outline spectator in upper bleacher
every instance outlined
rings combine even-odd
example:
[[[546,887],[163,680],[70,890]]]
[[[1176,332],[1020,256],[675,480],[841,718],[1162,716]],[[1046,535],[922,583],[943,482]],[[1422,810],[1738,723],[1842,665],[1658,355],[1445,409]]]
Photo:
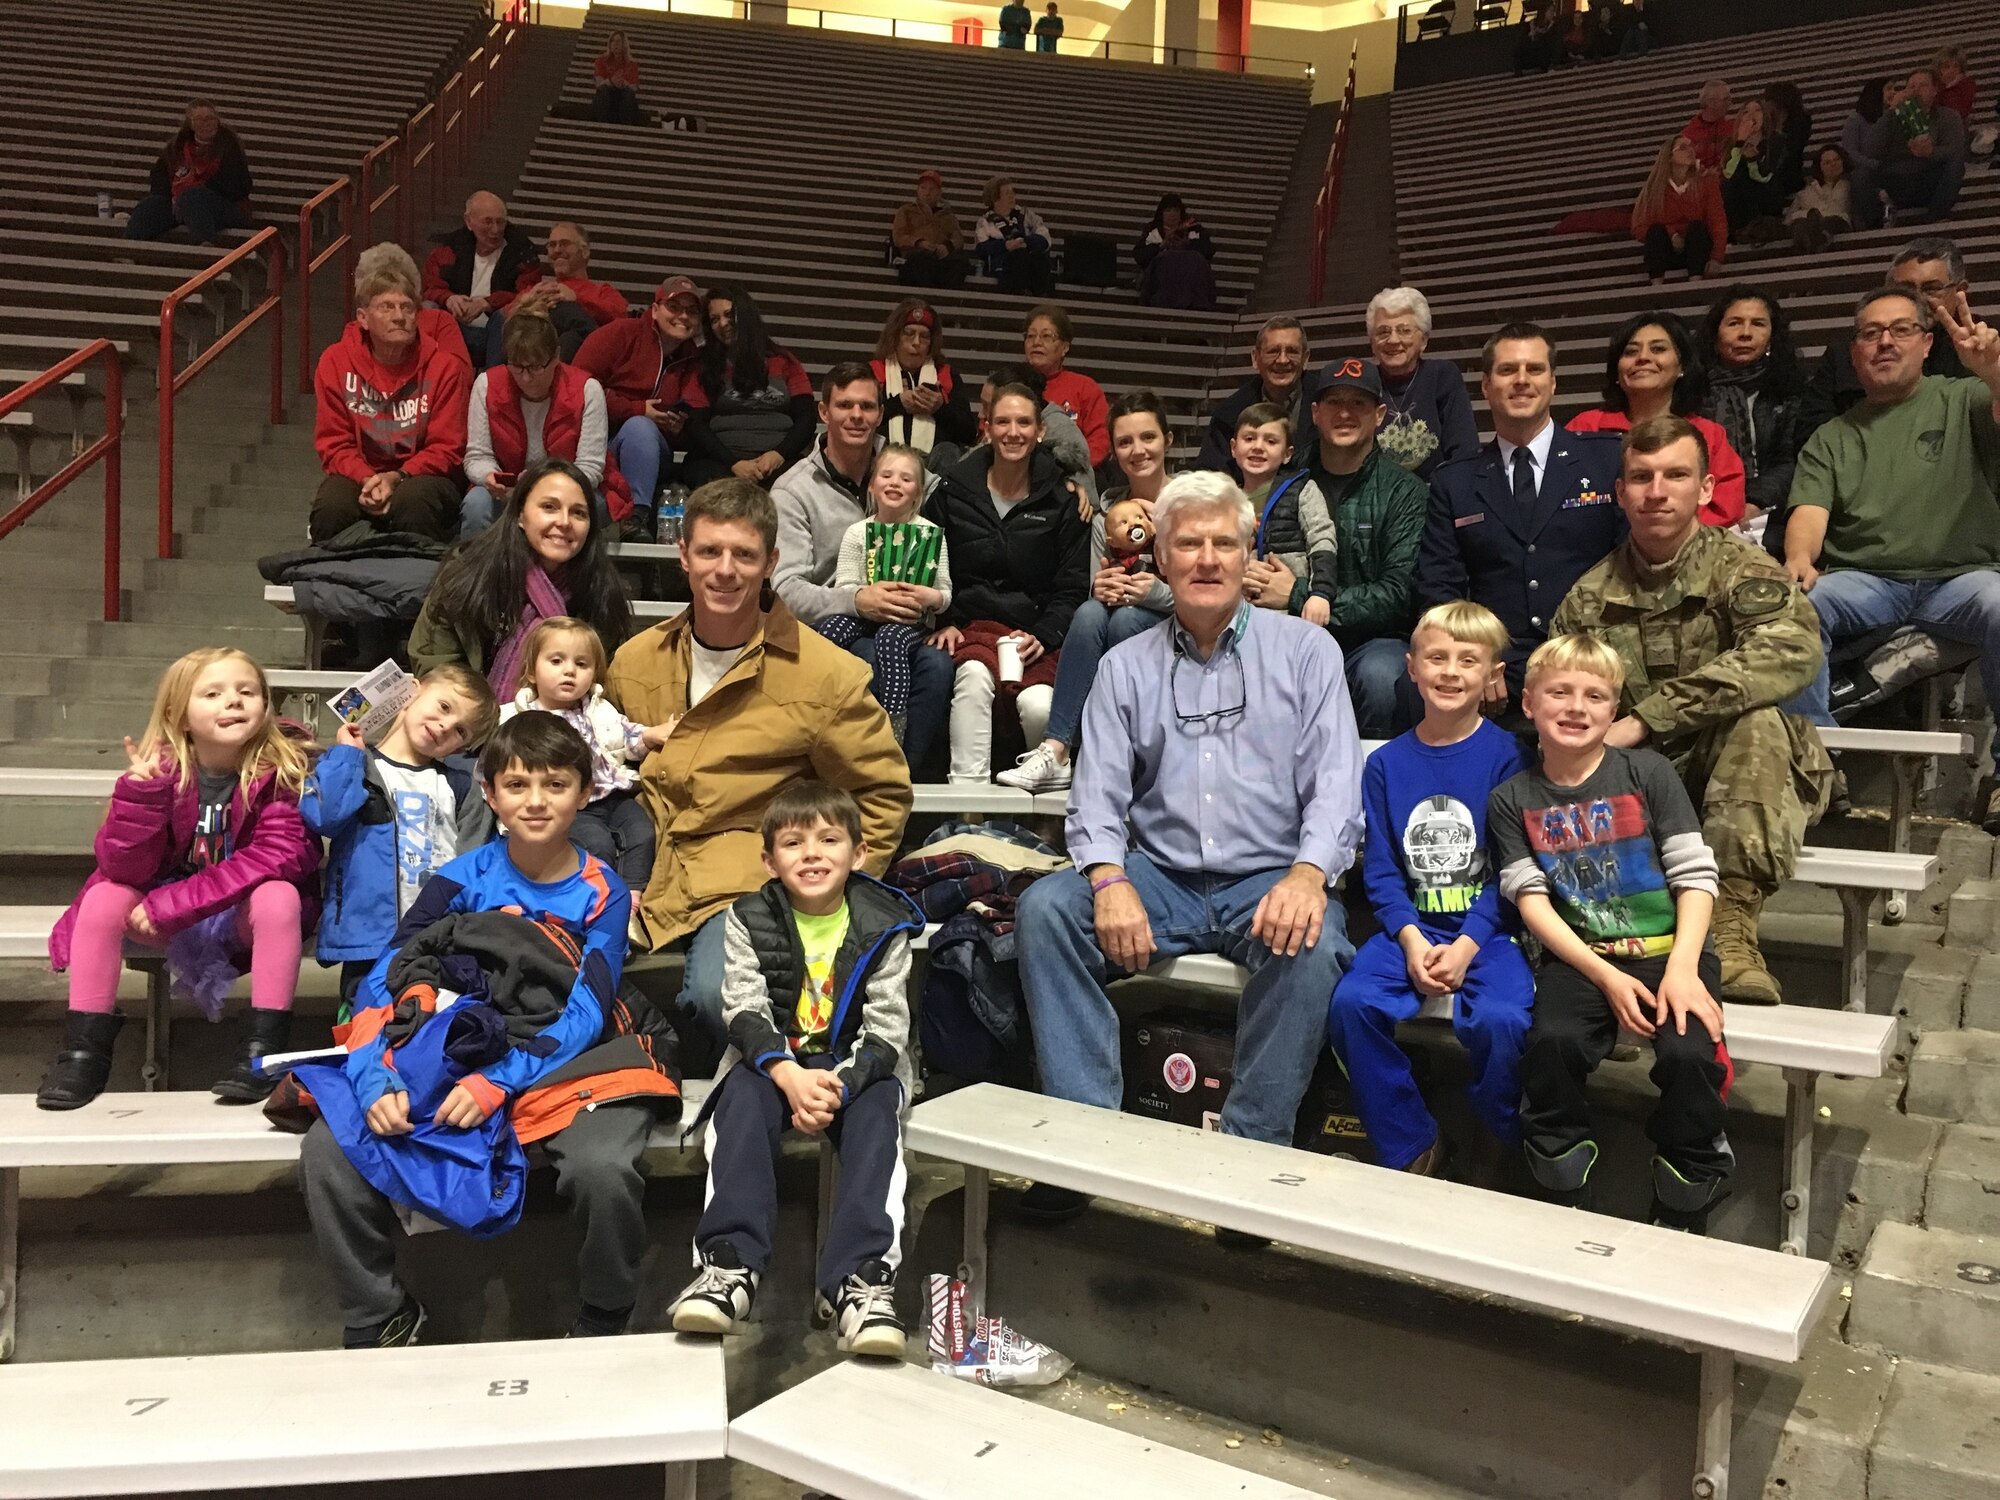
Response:
[[[1488,690],[1494,702],[1517,696],[1527,653],[1548,636],[1548,620],[1577,578],[1612,550],[1626,530],[1612,487],[1618,471],[1618,446],[1610,437],[1561,431],[1549,415],[1556,388],[1555,350],[1545,330],[1530,322],[1503,324],[1484,347],[1482,390],[1492,415],[1496,439],[1474,458],[1440,466],[1434,474],[1417,571],[1416,606],[1421,609],[1463,597],[1485,605],[1507,624],[1511,643],[1505,655],[1505,688]]]
[[[986,210],[975,226],[975,249],[986,273],[996,279],[998,291],[1046,296],[1054,294],[1055,282],[1050,255],[1052,241],[1047,227],[1039,214],[1018,204],[1015,185],[1009,177],[997,176],[988,180],[981,195]]]
[[[1933,636],[1977,646],[1987,702],[2000,705],[2000,331],[1973,317],[1963,287],[1934,298],[1900,286],[1865,293],[1856,306],[1850,356],[1863,388],[1863,403],[1814,432],[1800,452],[1790,494],[1785,549],[1785,569],[1811,595],[1828,655],[1838,642],[1894,626],[1912,625]],[[1948,336],[1968,378],[1949,379],[1926,373],[1926,355],[1934,340]],[[1819,724],[1830,725],[1828,673],[1823,661],[1817,680],[1801,699],[1800,708]]]
[[[541,278],[539,262],[528,234],[509,222],[505,203],[494,193],[479,190],[466,199],[463,227],[436,236],[437,244],[424,263],[423,300],[454,315],[464,332],[468,349],[477,365],[483,366],[487,353],[486,330],[490,314],[504,310],[518,294]]]
[[[1767,86],[1760,100],[1769,147],[1766,154],[1778,183],[1787,197],[1799,191],[1806,181],[1805,153],[1810,142],[1813,118],[1801,91],[1794,83],[1781,81]]]
[[[628,482],[635,509],[644,517],[651,517],[660,481],[671,460],[674,443],[685,428],[689,408],[683,394],[695,371],[702,293],[689,277],[673,276],[661,282],[647,316],[616,320],[588,336],[573,363],[603,386],[611,436],[608,450]]]
[[[629,310],[625,296],[610,284],[589,279],[590,242],[585,231],[573,221],[559,221],[551,226],[545,248],[548,270],[515,297],[505,312],[489,312],[485,363],[489,366],[505,359],[505,330],[508,318],[534,312],[549,320],[558,333],[561,359],[574,360],[585,339],[597,329],[625,317]]]
[[[1304,398],[1304,379],[1309,353],[1307,336],[1297,317],[1282,313],[1267,319],[1259,331],[1250,356],[1254,374],[1213,409],[1194,468],[1223,471],[1240,480],[1231,452],[1237,421],[1244,409],[1263,402],[1285,408],[1291,416],[1294,464],[1302,464],[1310,445],[1311,414]]]
[[[1525,0],[1515,49],[1513,69],[1517,77],[1526,72],[1546,72],[1553,68],[1560,39],[1558,34],[1559,8],[1555,0]]]
[[[943,325],[935,309],[919,298],[907,298],[898,303],[886,320],[875,346],[872,368],[881,389],[883,429],[888,439],[945,462],[953,461],[978,440],[977,422],[964,386],[944,356]]]
[[[1234,1078],[1219,1121],[1223,1133],[1289,1146],[1300,1102],[1324,1044],[1325,1004],[1352,955],[1342,905],[1327,893],[1354,860],[1362,834],[1359,745],[1336,646],[1326,632],[1282,613],[1248,607],[1242,584],[1257,518],[1239,487],[1224,474],[1191,472],[1169,482],[1156,507],[1159,556],[1175,600],[1174,617],[1106,655],[1085,711],[1083,745],[1069,802],[1067,845],[1075,867],[1039,879],[1022,895],[1017,912],[1021,981],[1031,1018],[1041,1089],[1051,1096],[1116,1110],[1123,1095],[1118,1020],[1103,985],[1193,951],[1225,954],[1252,970],[1238,1002]],[[1081,1194],[1038,1183],[1020,1201],[1024,1216],[1070,1218],[1088,1202]]]
[[[1000,12],[998,24],[998,47],[1011,50],[1025,50],[1029,32],[1033,22],[1032,14],[1023,0],[1007,0]]]
[[[1645,0],[1626,0],[1607,6],[1608,15],[1602,31],[1607,56],[1615,55],[1620,58],[1634,58],[1643,56],[1650,51],[1654,40],[1645,8]]]
[[[1030,747],[1044,739],[1060,648],[1077,607],[1088,597],[1088,531],[1061,465],[1041,447],[1040,403],[1030,388],[1009,384],[995,390],[986,447],[976,449],[940,480],[925,505],[925,516],[943,529],[953,568],[955,595],[931,644],[951,654],[955,669],[950,723],[952,783],[990,783],[994,715],[1001,682]]]
[[[1134,245],[1133,258],[1140,271],[1137,290],[1141,304],[1169,309],[1213,311],[1218,299],[1216,280],[1211,264],[1216,248],[1207,227],[1190,214],[1179,194],[1167,193],[1160,198],[1153,217]]]
[[[1428,299],[1416,288],[1388,287],[1371,298],[1366,314],[1369,341],[1382,386],[1383,412],[1376,443],[1402,466],[1426,481],[1438,464],[1472,456],[1478,449],[1477,426],[1461,370],[1451,361],[1424,359],[1433,323]]]
[[[613,31],[608,39],[604,50],[594,59],[593,72],[596,82],[592,103],[592,117],[600,122],[633,125],[644,124],[644,116],[636,96],[641,73],[623,31]]]
[[[1596,59],[1599,39],[1594,14],[1582,4],[1578,4],[1560,28],[1556,45],[1555,66],[1564,68],[1578,66]]]
[[[384,242],[365,251],[358,258],[354,283],[355,321],[321,354],[316,371],[315,447],[325,473],[312,502],[309,525],[310,540],[321,543],[356,524],[450,540],[459,532],[461,469],[465,453],[466,415],[471,373],[461,356],[434,343],[418,326],[419,281],[414,260],[399,246]]]
[[[1036,19],[1034,30],[1037,52],[1052,53],[1058,51],[1058,43],[1065,31],[1065,22],[1059,13],[1057,0],[1048,0],[1044,15]]]
[[[629,595],[607,549],[614,533],[586,475],[565,459],[545,458],[521,470],[495,523],[453,550],[440,567],[409,637],[409,657],[419,673],[457,662],[486,674],[500,702],[510,702],[521,684],[520,670],[527,637],[540,620],[569,616],[587,621],[611,651],[632,632]]]
[[[1885,78],[1870,79],[1862,85],[1853,108],[1843,122],[1839,144],[1846,156],[1850,177],[1857,172],[1873,173],[1878,164],[1871,154],[1873,131],[1888,107],[1900,102],[1906,87]],[[1875,220],[1865,206],[1857,203],[1853,222],[1859,225],[1871,223]]]
[[[1963,46],[1949,45],[1939,50],[1932,63],[1941,86],[1936,100],[1940,106],[1955,110],[1970,127],[1977,94],[1977,83],[1969,76],[1967,55]]]
[[[1785,215],[1794,249],[1816,254],[1824,252],[1838,235],[1848,232],[1855,223],[1850,164],[1847,154],[1840,146],[1829,143],[1819,149],[1810,179],[1788,204]]]
[[[607,417],[603,389],[596,379],[560,360],[555,329],[546,318],[517,311],[508,322],[504,356],[474,378],[468,411],[465,471],[470,486],[460,506],[460,538],[472,537],[491,524],[517,475],[545,456],[572,461],[587,476],[614,519],[630,508],[629,496],[621,496],[624,504],[612,505],[611,490],[624,488],[614,466],[607,475]]]
[[[1895,254],[1886,280],[1911,291],[1935,307],[1937,301],[1968,288],[1965,261],[1955,242],[1943,237],[1920,237],[1909,242]],[[1849,349],[1836,340],[1827,348],[1809,380],[1798,413],[1798,431],[1801,444],[1817,430],[1859,402],[1865,391]],[[1933,339],[1924,361],[1924,374],[1956,378],[1965,374],[1954,346],[1948,339]]]
[[[1868,154],[1878,165],[1870,172],[1857,174],[1856,197],[1879,208],[1884,225],[1921,223],[1948,217],[1957,203],[1970,154],[1967,121],[1956,111],[1940,105],[1938,73],[1926,65],[1909,74],[1909,93],[1898,106],[1887,109],[1871,134]]]
[[[133,206],[123,232],[128,240],[155,240],[180,225],[200,244],[215,244],[226,229],[248,229],[252,224],[248,203],[253,184],[244,148],[234,131],[224,124],[213,105],[200,99],[188,105],[182,124],[154,162],[150,172],[148,193]]]
[[[924,603],[908,585],[887,582],[847,588],[838,581],[843,546],[851,527],[869,517],[870,464],[880,448],[883,414],[880,384],[868,366],[849,361],[833,366],[821,383],[817,411],[825,430],[814,450],[784,472],[769,489],[776,509],[778,564],[770,586],[798,620],[813,627],[838,617],[856,617],[868,625],[915,624],[924,613]],[[897,737],[912,765],[922,765],[945,727],[951,690],[951,663],[943,651],[920,644],[909,658],[907,713]],[[878,701],[884,697],[871,632],[843,644],[869,664]]]
[[[704,337],[700,355],[682,393],[689,410],[684,439],[687,451],[680,464],[681,481],[691,489],[727,474],[763,486],[808,452],[815,432],[816,411],[812,383],[800,361],[767,335],[760,309],[747,291],[734,285],[711,288],[704,296]]]
[[[1690,278],[1712,276],[1719,272],[1730,232],[1718,174],[1700,168],[1696,144],[1684,132],[1663,146],[1632,207],[1632,237],[1642,244],[1645,273],[1652,285],[1663,284],[1670,269],[1684,269]]]
[[[1760,286],[1738,285],[1729,288],[1708,308],[1697,342],[1709,386],[1700,411],[1726,433],[1746,472],[1744,534],[1764,539],[1781,556],[1782,519],[1773,535],[1765,518],[1783,511],[1802,434],[1797,424],[1805,383],[1786,314],[1775,296]]]
[[[891,242],[902,258],[898,274],[902,284],[938,288],[962,287],[970,268],[964,253],[964,233],[954,212],[943,202],[943,175],[933,168],[919,173],[914,198],[900,207],[892,220]]]
[[[1073,326],[1065,309],[1055,304],[1044,304],[1031,309],[1023,325],[1023,358],[1042,376],[1044,400],[1061,408],[1074,420],[1085,438],[1093,466],[1102,465],[1110,454],[1110,441],[1106,418],[1107,403],[1102,389],[1095,380],[1065,366],[1073,341]]]
[[[1780,234],[1779,218],[1787,196],[1781,183],[1779,163],[1787,144],[1767,128],[1763,102],[1755,99],[1745,103],[1737,115],[1734,138],[1726,154],[1720,175],[1724,210],[1731,237],[1751,243],[1766,243]]]
[[[1671,313],[1652,311],[1633,316],[1608,340],[1603,391],[1605,405],[1580,412],[1566,424],[1571,432],[1620,434],[1647,418],[1671,413],[1685,418],[1699,430],[1707,446],[1707,469],[1715,480],[1712,496],[1703,503],[1700,519],[1707,525],[1731,527],[1743,518],[1746,498],[1746,468],[1722,427],[1698,413],[1707,393],[1704,358],[1684,320]]]
[[[1712,78],[1704,83],[1700,91],[1698,113],[1678,132],[1694,145],[1696,160],[1702,170],[1710,172],[1719,171],[1733,141],[1735,129],[1731,114],[1732,90],[1727,80]]]

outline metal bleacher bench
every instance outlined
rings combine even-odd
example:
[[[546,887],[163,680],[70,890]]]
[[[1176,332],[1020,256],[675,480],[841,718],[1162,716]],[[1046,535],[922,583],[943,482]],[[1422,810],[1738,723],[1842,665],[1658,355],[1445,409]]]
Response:
[[[729,1428],[730,1457],[847,1500],[1018,1500],[1022,1496],[1089,1497],[1093,1500],[1156,1500],[1160,1497],[1191,1497],[1195,1500],[1311,1500],[1314,1493],[1105,1425],[910,1365],[880,1365],[853,1361],[836,1365],[734,1419]]]
[[[294,588],[289,585],[272,584],[264,586],[263,595],[265,601],[284,613],[297,615],[307,626],[307,644],[306,655],[309,666],[316,667],[322,656],[325,622],[299,612],[296,606]],[[676,616],[686,608],[684,602],[644,599],[631,600],[633,618],[648,625]]]
[[[667,1500],[694,1500],[696,1462],[725,1456],[728,1412],[722,1344],[642,1333],[624,1337],[65,1362],[0,1369],[0,1497],[41,1497],[246,1489],[539,1471],[577,1471],[618,1465],[665,1464]],[[373,1393],[356,1420],[356,1392]]]
[[[1391,1274],[1418,1277],[1462,1293],[1503,1298],[1549,1316],[1586,1318],[1654,1340],[1691,1349],[1701,1354],[1694,1495],[1727,1500],[1734,1370],[1738,1357],[1795,1363],[1837,1280],[1829,1266],[1820,1262],[1368,1166],[980,1083],[915,1107],[905,1136],[909,1149],[965,1167],[963,1276],[977,1304],[988,1286],[987,1217],[990,1172],[1001,1172],[1296,1245]]]

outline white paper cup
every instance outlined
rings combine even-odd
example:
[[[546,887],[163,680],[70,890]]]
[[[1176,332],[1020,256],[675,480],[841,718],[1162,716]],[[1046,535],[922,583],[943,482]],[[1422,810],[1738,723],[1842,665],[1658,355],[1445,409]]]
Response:
[[[1023,676],[1023,666],[1019,641],[1014,635],[1000,638],[996,644],[999,682],[1008,683],[1019,683]]]

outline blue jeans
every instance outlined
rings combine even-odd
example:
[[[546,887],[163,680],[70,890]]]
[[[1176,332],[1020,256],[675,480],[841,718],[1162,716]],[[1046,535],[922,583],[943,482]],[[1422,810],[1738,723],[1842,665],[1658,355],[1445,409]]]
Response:
[[[1396,1043],[1396,1026],[1417,1016],[1423,1003],[1410,981],[1403,950],[1392,935],[1377,932],[1362,947],[1334,992],[1328,1014],[1328,1038],[1352,1086],[1358,1113],[1383,1166],[1400,1171],[1421,1156],[1437,1138],[1437,1126],[1416,1086],[1408,1057]],[[1475,1115],[1486,1130],[1506,1145],[1518,1144],[1519,1064],[1532,1018],[1535,978],[1513,938],[1498,934],[1476,952],[1455,1001],[1453,1027],[1473,1066],[1467,1094]]]
[[[723,1019],[724,939],[727,909],[707,919],[686,941],[683,983],[677,999],[676,1023],[687,1055],[682,1060],[689,1077],[709,1076],[727,1048],[727,1034]]]
[[[1283,868],[1237,877],[1173,873],[1133,850],[1123,866],[1147,911],[1159,960],[1195,953],[1219,954],[1254,971],[1239,999],[1233,1082],[1220,1119],[1223,1133],[1288,1145],[1293,1141],[1297,1111],[1325,1039],[1325,1019],[1331,995],[1352,955],[1340,901],[1329,900],[1319,942],[1294,957],[1277,956],[1247,933],[1258,903],[1285,873]],[[1123,1094],[1119,1021],[1103,986],[1123,972],[1112,969],[1097,944],[1092,893],[1083,872],[1071,870],[1045,876],[1027,888],[1017,907],[1019,970],[1031,1019],[1042,1090],[1052,1096],[1111,1109],[1119,1109]]]
[[[1408,642],[1400,637],[1366,639],[1344,657],[1345,674],[1360,737],[1377,740],[1393,737],[1399,686],[1407,675]]]
[[[1835,641],[1907,624],[1932,635],[1978,647],[1982,680],[1989,703],[2000,704],[2000,572],[1979,569],[1946,579],[1892,580],[1848,569],[1821,575],[1808,596],[1819,615],[1823,650],[1830,656]],[[1835,723],[1829,711],[1829,668],[1824,659],[1814,682],[1789,707],[1825,727]]]
[[[661,476],[671,461],[672,451],[667,439],[650,417],[640,414],[627,419],[610,438],[608,450],[628,483],[634,505],[650,514],[655,504]]]
[[[470,487],[461,500],[460,505],[459,539],[464,540],[475,536],[492,524],[498,513],[499,503],[488,489],[482,485]]]
[[[198,243],[215,244],[224,229],[248,229],[253,221],[243,207],[209,188],[197,186],[188,188],[176,199],[166,195],[149,195],[139,200],[129,214],[123,233],[127,240],[150,240],[159,238],[178,225],[185,227]]]
[[[1089,598],[1076,610],[1062,644],[1045,738],[1056,740],[1072,748],[1077,744],[1084,707],[1102,657],[1112,647],[1135,636],[1166,618],[1165,614],[1136,605],[1108,608],[1095,598]]]

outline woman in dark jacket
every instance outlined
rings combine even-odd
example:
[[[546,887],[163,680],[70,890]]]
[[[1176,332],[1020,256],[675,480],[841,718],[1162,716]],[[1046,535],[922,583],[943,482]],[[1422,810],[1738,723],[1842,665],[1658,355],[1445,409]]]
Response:
[[[881,389],[882,431],[889,441],[907,445],[924,454],[933,468],[945,466],[978,440],[977,423],[964,386],[945,357],[943,325],[934,307],[915,297],[900,300],[886,320],[877,341],[871,364]]]
[[[1180,195],[1169,193],[1160,197],[1155,214],[1134,245],[1133,258],[1139,269],[1138,293],[1141,304],[1171,309],[1213,311],[1218,303],[1217,283],[1211,264],[1216,248],[1207,228],[1189,214]]]
[[[1018,713],[1025,744],[1039,745],[1046,729],[1060,648],[1074,614],[1089,592],[1088,559],[1090,533],[1060,462],[1039,448],[1042,432],[1039,398],[1027,387],[1007,383],[993,393],[986,446],[972,452],[944,476],[926,504],[925,515],[942,528],[954,571],[966,570],[941,627],[929,643],[953,655],[955,674],[950,724],[951,782],[984,784],[990,781],[995,692],[1004,683]]]
[[[1740,284],[1727,288],[1709,308],[1698,335],[1697,350],[1706,367],[1709,389],[1701,404],[1701,413],[1722,427],[1745,465],[1746,507],[1743,528],[1748,535],[1761,530],[1767,550],[1783,559],[1783,512],[1799,449],[1808,434],[1800,430],[1799,414],[1806,381],[1793,344],[1789,321],[1776,297],[1759,286]]]
[[[148,194],[136,203],[127,220],[123,237],[132,240],[156,240],[178,225],[186,228],[198,243],[215,244],[224,230],[249,228],[252,222],[248,207],[253,181],[241,142],[209,102],[198,100],[189,105],[182,124],[151,167]]]
[[[704,341],[693,378],[683,384],[683,398],[691,409],[683,439],[688,451],[680,466],[681,482],[691,489],[710,480],[732,476],[764,487],[810,449],[818,421],[812,383],[800,361],[767,335],[760,309],[745,289],[723,284],[704,294]]]

